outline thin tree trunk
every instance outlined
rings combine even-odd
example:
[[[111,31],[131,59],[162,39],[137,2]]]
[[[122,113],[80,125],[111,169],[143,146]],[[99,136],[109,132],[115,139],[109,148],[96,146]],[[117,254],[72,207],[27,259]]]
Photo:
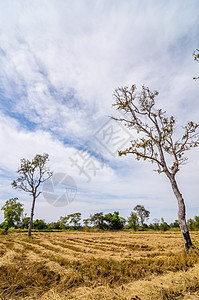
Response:
[[[31,211],[30,221],[28,231],[28,238],[32,237],[31,236],[31,232],[33,220],[34,212],[35,202],[36,198],[34,194],[33,196],[33,201]]]
[[[174,177],[169,177],[169,179],[170,179],[173,191],[177,199],[178,205],[178,216],[179,224],[181,231],[184,244],[186,250],[188,250],[191,248],[193,248],[193,244],[192,244],[186,220],[186,211],[183,197],[178,188],[177,183]]]

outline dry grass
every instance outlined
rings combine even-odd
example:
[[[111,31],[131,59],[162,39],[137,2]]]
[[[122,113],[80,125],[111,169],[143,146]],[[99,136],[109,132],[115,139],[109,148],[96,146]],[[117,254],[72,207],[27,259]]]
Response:
[[[188,254],[184,252],[180,232],[158,233],[103,232],[98,233],[84,232],[58,232],[56,233],[35,233],[33,239],[27,239],[25,234],[17,233],[0,236],[0,299],[101,299],[169,299],[199,299],[199,257],[197,249]],[[199,234],[192,232],[192,238],[197,245],[199,241]]]

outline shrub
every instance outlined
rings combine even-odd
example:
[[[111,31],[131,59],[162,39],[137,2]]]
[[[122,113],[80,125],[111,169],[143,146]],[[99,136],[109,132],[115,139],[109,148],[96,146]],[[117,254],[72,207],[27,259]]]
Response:
[[[0,229],[0,235],[7,235],[7,231],[4,229]]]

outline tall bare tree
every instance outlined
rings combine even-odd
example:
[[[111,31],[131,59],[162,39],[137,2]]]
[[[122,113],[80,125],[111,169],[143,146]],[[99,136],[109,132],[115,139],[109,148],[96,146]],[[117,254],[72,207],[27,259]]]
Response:
[[[33,161],[26,160],[25,158],[21,159],[21,165],[17,172],[20,175],[17,179],[12,182],[12,186],[16,189],[22,190],[29,193],[33,198],[32,206],[31,211],[29,227],[28,232],[28,237],[32,236],[31,235],[31,232],[33,220],[35,204],[36,199],[38,198],[41,193],[39,190],[40,185],[51,177],[53,173],[50,170],[46,165],[49,156],[48,154],[45,154],[41,155],[37,155],[31,160]]]
[[[196,49],[193,53],[194,59],[196,62],[199,62],[199,49]],[[194,77],[192,78],[196,80],[199,79],[199,75],[198,77]]]
[[[116,89],[114,93],[115,108],[123,113],[123,117],[111,117],[114,119],[125,124],[128,128],[136,130],[137,137],[132,140],[129,148],[119,151],[119,156],[130,154],[134,154],[137,160],[148,160],[157,165],[157,171],[160,173],[165,173],[169,180],[178,203],[178,218],[184,244],[186,250],[193,247],[186,221],[186,213],[184,200],[177,184],[176,175],[180,168],[186,161],[185,152],[199,145],[199,133],[196,131],[199,125],[191,121],[186,124],[183,128],[183,133],[181,137],[177,139],[174,135],[176,122],[174,116],[168,117],[162,109],[155,108],[155,99],[158,95],[157,91],[151,92],[148,87],[142,86],[141,92],[137,93],[135,84],[130,88],[126,87]]]

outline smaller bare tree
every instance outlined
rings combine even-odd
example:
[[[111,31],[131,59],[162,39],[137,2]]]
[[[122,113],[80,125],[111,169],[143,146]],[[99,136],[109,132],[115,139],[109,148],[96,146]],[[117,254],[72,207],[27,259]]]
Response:
[[[167,117],[165,112],[161,109],[155,108],[155,99],[158,95],[157,91],[153,92],[143,85],[140,93],[136,93],[136,86],[133,84],[131,88],[126,87],[116,89],[114,93],[115,103],[112,105],[124,113],[122,117],[117,118],[113,117],[111,118],[124,123],[129,129],[135,129],[137,133],[137,138],[132,139],[130,148],[119,151],[119,156],[130,154],[134,154],[137,160],[141,159],[150,161],[157,164],[157,171],[166,175],[170,181],[173,191],[178,203],[178,219],[185,247],[187,249],[191,248],[192,244],[187,225],[186,220],[185,203],[177,184],[176,177],[177,172],[179,172],[181,166],[185,163],[186,159],[184,155],[185,152],[195,147],[199,146],[199,133],[196,131],[199,125],[191,121],[184,126],[184,131],[181,137],[177,137],[174,135],[176,122],[174,116]]]
[[[32,236],[31,235],[31,232],[33,220],[35,204],[36,199],[38,198],[41,193],[39,190],[40,185],[51,177],[53,173],[50,170],[46,165],[49,156],[48,154],[44,154],[42,155],[37,155],[33,158],[32,162],[26,159],[21,159],[21,165],[17,172],[17,173],[21,175],[15,180],[12,183],[12,187],[27,192],[31,195],[32,195],[33,199],[31,211],[29,227],[28,232],[28,237]]]

